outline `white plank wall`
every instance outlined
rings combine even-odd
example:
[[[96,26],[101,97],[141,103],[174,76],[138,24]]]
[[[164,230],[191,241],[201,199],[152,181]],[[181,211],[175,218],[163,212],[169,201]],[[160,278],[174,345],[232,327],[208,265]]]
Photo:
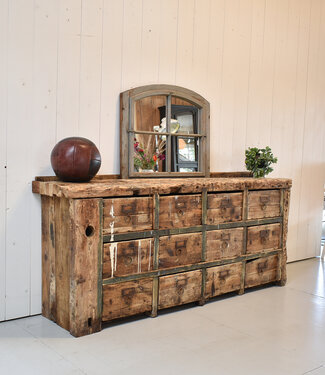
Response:
[[[184,86],[202,94],[211,103],[211,171],[244,170],[244,150],[249,146],[271,146],[279,161],[271,177],[292,177],[293,184],[289,228],[288,248],[290,261],[316,256],[320,250],[322,197],[325,179],[325,1],[319,0],[0,0],[0,320],[40,313],[41,273],[40,198],[31,194],[31,182],[35,176],[52,174],[49,157],[56,142],[65,137],[77,135],[89,138],[97,144],[102,154],[102,173],[119,173],[119,93],[132,87],[158,82]]]

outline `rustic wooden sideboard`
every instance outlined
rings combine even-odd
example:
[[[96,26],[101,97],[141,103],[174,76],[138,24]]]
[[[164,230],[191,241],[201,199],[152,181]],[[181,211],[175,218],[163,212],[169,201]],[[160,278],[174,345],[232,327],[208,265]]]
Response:
[[[201,304],[213,297],[236,290],[240,295],[247,288],[273,282],[283,286],[286,281],[286,246],[288,215],[291,179],[220,178],[139,179],[135,180],[110,179],[100,176],[88,183],[66,183],[47,178],[39,178],[33,182],[33,192],[42,195],[42,314],[77,336],[100,331],[102,322],[143,313],[156,316],[158,310],[195,301]]]

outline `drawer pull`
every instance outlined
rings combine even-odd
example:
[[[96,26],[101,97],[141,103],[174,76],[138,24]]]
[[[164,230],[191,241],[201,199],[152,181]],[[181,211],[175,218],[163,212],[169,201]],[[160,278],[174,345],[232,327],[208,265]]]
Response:
[[[221,235],[221,239],[225,241],[229,241],[231,237],[231,234],[229,233],[222,233]]]
[[[265,211],[267,208],[267,206],[270,201],[270,197],[268,196],[260,196],[259,201],[260,199],[260,205],[262,210]]]
[[[130,256],[126,257],[125,257],[124,261],[125,265],[131,265],[133,262],[133,258]]]
[[[178,208],[184,208],[182,209],[186,208],[186,202],[178,201],[178,199],[175,203],[175,207]]]
[[[225,279],[229,276],[230,272],[230,270],[223,270],[225,271],[220,271],[218,275],[219,280],[224,281],[225,281]]]
[[[231,207],[231,199],[228,197],[224,198],[221,201],[220,206],[222,210],[223,208],[223,210],[227,208]]]
[[[133,297],[135,296],[136,292],[135,288],[125,288],[127,289],[123,289],[121,294],[123,299],[127,305],[131,305]]]
[[[182,254],[182,250],[184,249],[180,248],[177,248],[175,252],[176,254],[176,256],[181,256]]]
[[[182,286],[178,286],[177,289],[177,293],[180,295],[184,293],[184,288]]]
[[[227,241],[223,241],[221,246],[223,250],[227,249],[229,246],[229,242]]]
[[[258,263],[257,268],[258,273],[262,273],[267,269],[267,265],[268,261],[266,260],[263,262]]]
[[[136,203],[135,201],[129,204],[123,205],[122,204],[121,210],[122,214],[128,215],[132,213],[136,214]]]
[[[267,230],[261,230],[260,233],[260,239],[262,244],[265,244],[268,240],[269,236],[269,232],[271,231]]]
[[[179,211],[178,209],[178,214],[179,216],[183,216],[184,215],[184,211],[180,209]]]

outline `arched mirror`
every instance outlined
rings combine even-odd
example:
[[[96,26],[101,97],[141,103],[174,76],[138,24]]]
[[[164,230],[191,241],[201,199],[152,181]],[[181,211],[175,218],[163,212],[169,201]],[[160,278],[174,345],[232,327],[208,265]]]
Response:
[[[182,176],[209,177],[209,103],[200,95],[190,90],[181,87],[168,85],[149,85],[135,88],[121,93],[120,102],[121,106],[120,143],[121,178],[156,177],[178,177]]]

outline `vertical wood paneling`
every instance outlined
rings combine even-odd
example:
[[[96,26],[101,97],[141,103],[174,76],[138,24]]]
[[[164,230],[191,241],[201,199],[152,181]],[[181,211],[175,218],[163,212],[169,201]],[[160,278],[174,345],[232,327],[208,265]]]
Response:
[[[236,84],[235,85],[233,129],[232,138],[232,159],[231,170],[244,170],[245,168],[243,156],[244,154],[246,142],[247,116],[248,102],[249,80],[251,68],[251,50],[253,35],[253,27],[252,29],[254,3],[250,0],[240,0],[239,3],[238,28],[236,55],[233,57],[236,65],[234,71]]]
[[[124,0],[123,28],[122,55],[123,56],[122,63],[122,80],[121,85],[122,91],[141,85],[140,77],[141,73],[141,63],[142,61],[141,56],[142,44],[143,8],[143,0]]]
[[[207,96],[207,88],[208,76],[207,74],[208,58],[209,51],[207,47],[209,44],[209,28],[211,5],[211,0],[195,0],[194,7],[193,41],[192,65],[191,76],[192,74],[191,83],[191,89],[198,92],[203,96]]]
[[[9,1],[8,58],[8,97],[7,144],[7,202],[6,245],[6,320],[30,314],[30,250],[31,236],[29,223],[31,210],[29,197],[31,193],[30,164],[32,150],[30,146],[32,122],[33,72],[34,26],[34,0],[13,0]]]
[[[222,126],[220,122],[220,116],[222,92],[221,88],[222,80],[221,80],[223,68],[223,46],[225,11],[225,0],[217,0],[211,2],[209,26],[210,24],[209,35],[209,39],[208,52],[209,50],[207,72],[208,78],[207,89],[209,94],[207,98],[210,102],[210,155],[211,171],[223,169],[220,159],[220,154],[218,147]]]
[[[297,243],[301,244],[297,249],[295,256],[300,258],[317,255],[317,244],[319,248],[321,218],[317,203],[318,201],[320,206],[320,197],[319,190],[323,181],[318,181],[322,174],[317,172],[317,160],[314,160],[316,150],[320,145],[318,136],[321,134],[317,130],[316,124],[317,98],[319,86],[318,78],[319,31],[320,29],[321,1],[312,0],[310,3],[311,7],[310,12],[310,21],[309,40],[307,78],[306,97],[304,118],[303,151],[301,174],[301,182],[299,218],[300,217]],[[315,237],[319,233],[318,239]]]
[[[193,46],[194,19],[194,15],[195,5],[194,0],[179,0],[178,13],[177,45],[176,73],[176,84],[187,88],[191,88],[192,72]]]
[[[249,76],[247,113],[246,140],[246,147],[259,147],[259,136],[262,132],[264,127],[263,119],[264,115],[262,112],[263,108],[263,96],[260,95],[262,86],[265,78],[263,75],[263,56],[262,52],[264,47],[265,25],[266,1],[253,0],[252,18],[251,27],[251,36],[250,57]],[[277,32],[273,28],[272,33]]]
[[[3,82],[0,86],[0,321],[5,320],[5,298],[6,276],[6,192],[7,184],[6,171],[7,155],[6,157],[7,149],[6,141],[7,139],[7,80],[8,76],[7,55],[8,31],[8,0],[0,0],[0,49],[2,58],[0,60],[0,82]]]
[[[259,87],[259,95],[261,98],[259,102],[260,107],[259,112],[258,146],[265,147],[266,145],[270,145],[272,122],[272,104],[274,80],[274,68],[276,44],[276,36],[278,13],[280,10],[280,1],[272,0],[265,0],[264,17],[264,29],[262,57],[261,78],[261,83]],[[246,146],[249,146],[248,141]]]
[[[175,84],[176,65],[177,43],[178,14],[179,2],[174,0],[160,0],[160,19],[159,48],[159,56],[158,83]]]
[[[276,175],[282,175],[283,167],[286,162],[284,155],[286,152],[284,149],[285,145],[290,142],[291,135],[290,130],[291,123],[287,123],[286,114],[290,109],[289,97],[290,93],[290,76],[292,71],[295,72],[296,66],[296,61],[288,61],[289,57],[287,51],[291,48],[287,44],[289,24],[289,0],[281,0],[278,10],[277,31],[274,72],[273,92],[272,101],[272,112],[271,133],[270,146],[279,159],[276,171]],[[295,41],[293,40],[288,43],[295,43]]]
[[[288,241],[292,248],[296,250],[301,249],[300,251],[304,252],[305,240],[299,242],[297,237],[299,232],[299,224],[301,220],[299,215],[300,205],[301,175],[302,160],[303,154],[305,106],[306,98],[307,76],[308,62],[309,40],[310,14],[310,2],[301,0],[295,3],[295,8],[298,12],[299,16],[299,20],[297,34],[298,41],[296,53],[296,71],[294,95],[294,111],[293,124],[294,128],[292,136],[292,141],[294,146],[291,151],[291,159],[292,161],[290,171],[288,171],[294,182],[292,189],[290,213],[289,212],[290,230],[288,233]]]
[[[236,83],[236,68],[237,66],[236,59],[238,35],[239,0],[227,0],[225,3],[225,16],[223,46],[223,67],[221,79],[221,96],[220,100],[221,104],[220,110],[219,125],[220,129],[218,143],[218,153],[219,165],[226,171],[231,170],[232,158],[232,140],[234,128],[235,98],[237,81]]]
[[[0,81],[0,132],[0,320],[12,318],[40,312],[40,198],[31,194],[30,183],[34,176],[52,174],[49,157],[55,142],[67,136],[78,135],[92,139],[99,147],[102,157],[101,173],[119,173],[119,93],[132,87],[158,82],[187,87],[205,96],[211,105],[211,171],[243,170],[245,147],[270,145],[279,159],[272,176],[293,177],[288,239],[288,260],[294,260],[319,255],[323,186],[325,181],[325,49],[325,4],[323,0],[82,0],[0,0]]]
[[[100,104],[101,72],[102,68],[101,64],[102,60],[101,56],[102,52],[102,16],[103,0],[93,0],[91,1],[82,1],[81,37],[80,49],[80,67],[79,112],[79,127],[78,134],[93,141],[95,144],[99,144],[100,134]]]
[[[35,135],[29,140],[32,151],[30,158],[30,175],[29,180],[33,176],[51,174],[49,150],[53,148],[56,138],[56,100],[57,68],[58,8],[58,2],[54,2],[50,0],[37,0],[34,4],[34,15],[35,19],[34,26],[33,78],[32,115],[32,124],[30,124],[30,132]],[[41,234],[39,230],[41,224],[40,197],[31,194],[28,190],[25,194],[26,201],[31,201],[31,211],[29,225],[31,244],[30,300],[31,300],[30,310],[31,314],[37,314],[41,308],[40,298],[41,294]]]
[[[160,23],[160,14],[161,4],[159,1],[155,2],[148,0],[143,0],[142,20],[141,53],[141,64],[140,81],[149,84],[156,83],[158,79],[159,61],[159,55],[160,47],[159,43]]]
[[[124,6],[123,1],[117,1],[104,0],[103,9],[103,29],[102,62],[101,92],[100,129],[100,138],[98,146],[102,157],[102,165],[99,173],[119,173],[119,95],[121,91],[122,54],[123,40],[123,28],[124,22],[123,14]]]
[[[79,127],[80,91],[80,74],[81,30],[81,25],[82,7],[81,0],[59,0],[59,7],[58,36],[58,66],[57,89],[57,122],[56,137],[58,141],[66,137],[74,136],[78,135]]]

